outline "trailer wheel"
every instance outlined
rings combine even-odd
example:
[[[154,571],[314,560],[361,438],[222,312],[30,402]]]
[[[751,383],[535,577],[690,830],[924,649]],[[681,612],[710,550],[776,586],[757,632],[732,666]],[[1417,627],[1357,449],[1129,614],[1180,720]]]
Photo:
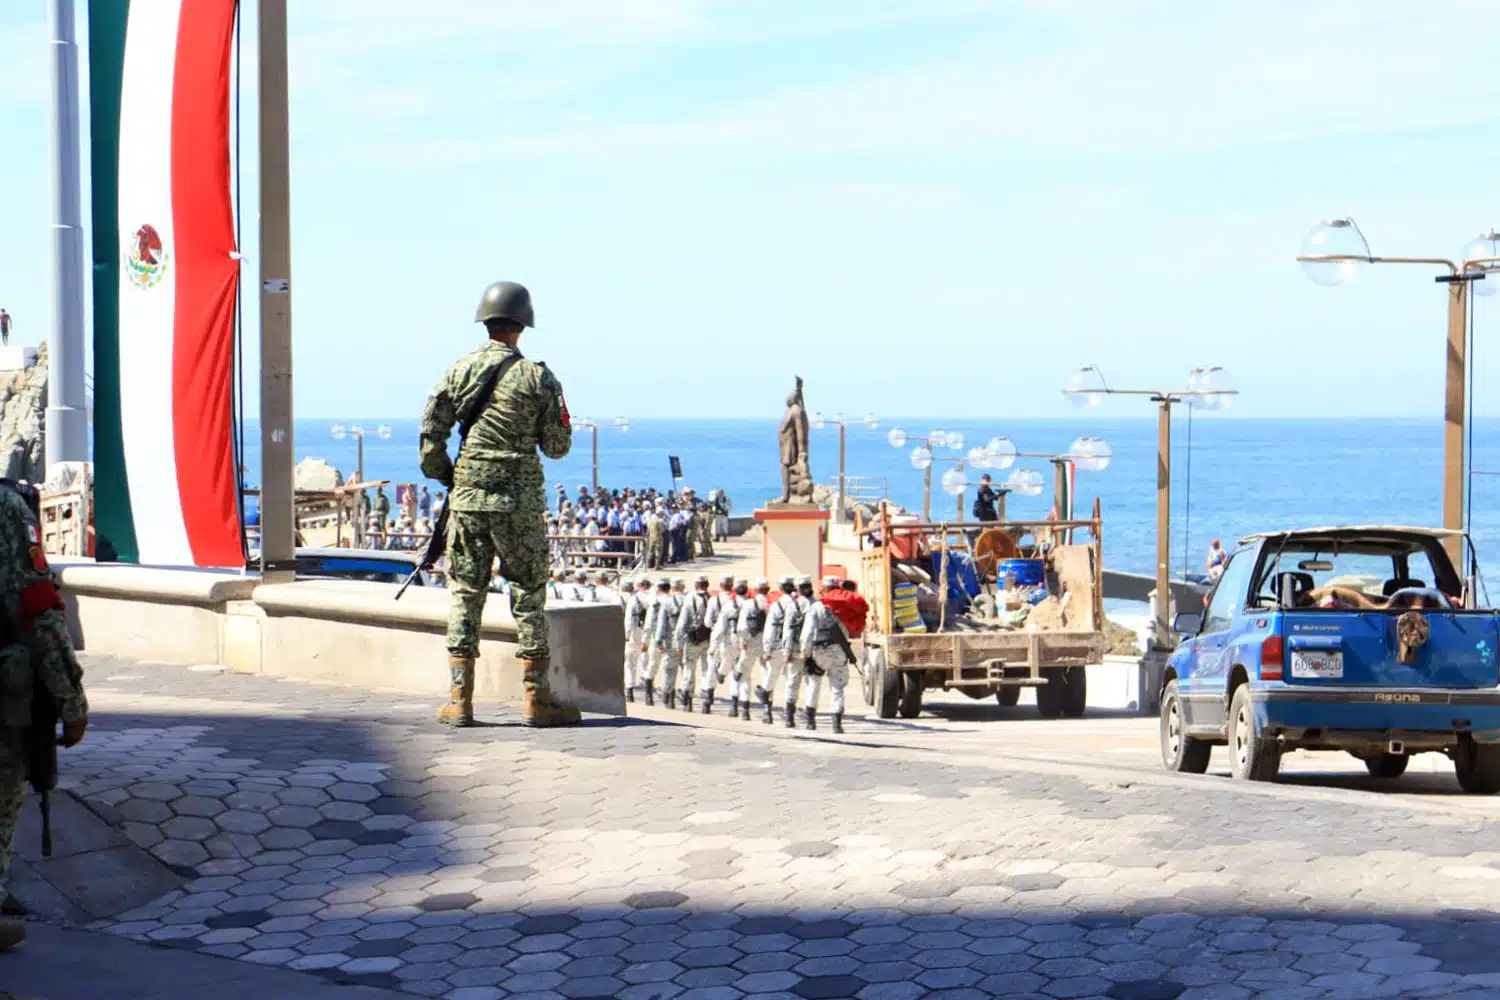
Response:
[[[1019,700],[1021,689],[1015,686],[1005,686],[997,689],[995,695],[998,704],[1003,707],[1013,707],[1017,705]]]
[[[1469,794],[1494,794],[1500,790],[1500,744],[1480,744],[1465,735],[1454,749],[1453,757],[1457,779],[1463,791]]]
[[[899,703],[899,713],[902,718],[911,719],[917,717],[921,713],[924,677],[922,671],[900,671],[901,689]]]
[[[895,718],[899,698],[900,672],[891,670],[887,665],[885,649],[873,649],[868,651],[868,657],[866,669],[871,693],[870,704],[879,718],[890,719]]]
[[[1066,681],[1064,668],[1046,667],[1040,670],[1041,679],[1047,682],[1036,689],[1037,705],[1040,716],[1045,719],[1055,719],[1062,716],[1065,697],[1064,692]]]
[[[1081,667],[1064,669],[1064,684],[1061,709],[1063,716],[1067,718],[1081,718],[1085,714],[1087,701],[1087,676],[1085,668]]]

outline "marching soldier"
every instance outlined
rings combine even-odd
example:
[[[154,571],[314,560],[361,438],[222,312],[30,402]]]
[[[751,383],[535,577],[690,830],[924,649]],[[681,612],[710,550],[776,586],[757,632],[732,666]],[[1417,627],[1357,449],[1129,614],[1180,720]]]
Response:
[[[493,562],[498,555],[508,580],[525,683],[524,720],[530,726],[559,726],[579,721],[578,708],[558,702],[549,687],[550,648],[546,615],[548,548],[544,525],[544,475],[538,451],[555,461],[568,455],[573,434],[560,382],[545,365],[524,359],[516,346],[522,332],[535,324],[530,293],[520,284],[499,281],[484,290],[475,319],[486,326],[489,340],[449,369],[429,397],[420,426],[422,473],[449,488],[448,583],[453,602],[447,632],[451,701],[439,711],[439,721],[455,726],[472,726],[474,677],[480,626]],[[445,447],[456,422],[465,430],[456,462],[450,461]]]
[[[627,701],[634,702],[638,671],[649,685],[646,675],[646,631],[651,587],[649,579],[642,573],[633,578],[633,590],[625,597],[624,613],[626,634],[625,663],[625,690]]]
[[[656,637],[661,618],[665,613],[671,594],[671,583],[665,576],[656,580],[656,592],[648,601],[642,648],[642,656],[645,662],[644,691],[645,705],[654,705],[655,681],[658,671],[665,669],[664,653],[658,648]],[[666,694],[670,694],[670,685],[663,689]]]
[[[35,686],[42,686],[50,696],[62,723],[61,746],[70,747],[82,740],[88,725],[88,707],[82,684],[82,672],[73,650],[64,617],[64,607],[40,542],[40,531],[32,489],[9,480],[0,480],[0,598],[8,605],[11,622],[0,629],[9,634],[0,640],[0,907],[7,901],[5,888],[16,828],[24,801],[27,767],[26,738],[39,736],[49,741],[57,738],[53,732],[27,733],[32,725],[32,703]],[[14,948],[26,938],[25,924],[0,918],[0,953]]]
[[[790,611],[795,605],[794,597],[795,587],[792,576],[782,576],[779,581],[780,594],[770,608],[763,634],[763,659],[761,683],[756,692],[764,710],[763,722],[768,725],[774,721],[771,703],[777,681],[785,664],[783,633]]]
[[[767,604],[770,589],[768,579],[761,578],[756,581],[756,593],[742,600],[736,629],[738,652],[734,673],[737,690],[741,698],[740,717],[746,721],[750,719],[750,681],[757,664],[764,672],[763,638],[767,620]],[[756,688],[757,695],[769,710],[769,699],[758,682]]]
[[[671,583],[661,580],[660,585],[666,589],[659,591],[657,615],[653,635],[656,662],[660,664],[665,706],[670,709],[676,707],[676,690],[675,683],[682,660],[682,653],[675,636],[675,628],[685,603],[683,578],[677,577]]]
[[[803,575],[796,580],[796,592],[790,595],[791,602],[787,609],[783,626],[782,648],[786,669],[786,686],[784,696],[786,718],[784,723],[787,728],[795,728],[795,713],[800,685],[806,671],[804,661],[798,650],[802,626],[812,602],[813,588],[811,576]],[[814,718],[809,717],[809,725]]]
[[[704,624],[710,631],[707,658],[707,670],[702,682],[701,692],[705,699],[704,714],[709,714],[715,688],[726,679],[726,673],[724,638],[726,634],[732,637],[738,612],[733,591],[734,579],[732,574],[722,574],[719,580],[719,589],[708,597]]]
[[[849,677],[849,665],[855,662],[848,635],[839,617],[821,599],[811,603],[803,623],[799,639],[799,658],[807,675],[804,685],[806,700],[804,711],[806,729],[816,730],[816,708],[822,676],[826,674],[830,682],[832,725],[834,733],[843,733],[844,691]],[[839,578],[831,576],[824,579],[825,592],[841,592]]]
[[[695,579],[695,590],[681,606],[675,631],[675,635],[681,654],[683,666],[680,689],[684,710],[691,711],[694,682],[695,678],[701,677],[706,685],[709,679],[707,658],[711,631],[704,622],[709,598],[708,591],[709,581],[707,575],[699,574]],[[704,697],[711,703],[712,687]]]

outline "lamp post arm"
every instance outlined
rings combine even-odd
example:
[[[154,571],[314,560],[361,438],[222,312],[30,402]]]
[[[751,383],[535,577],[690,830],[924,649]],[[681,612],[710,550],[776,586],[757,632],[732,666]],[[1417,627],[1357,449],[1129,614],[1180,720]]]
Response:
[[[1346,262],[1369,263],[1415,264],[1445,267],[1452,273],[1457,273],[1460,269],[1453,260],[1442,258],[1363,256],[1346,254],[1300,254],[1295,258],[1300,262],[1314,262],[1339,263]]]

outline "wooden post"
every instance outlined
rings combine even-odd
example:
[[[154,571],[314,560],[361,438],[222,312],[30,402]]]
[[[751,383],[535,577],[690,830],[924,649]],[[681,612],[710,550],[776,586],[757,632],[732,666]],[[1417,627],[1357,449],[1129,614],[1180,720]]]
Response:
[[[1443,486],[1443,527],[1452,530],[1464,529],[1465,485],[1466,382],[1467,357],[1466,328],[1469,281],[1453,280],[1448,283],[1449,297],[1448,326],[1447,330]],[[1462,539],[1455,537],[1444,540],[1450,558],[1461,571]]]

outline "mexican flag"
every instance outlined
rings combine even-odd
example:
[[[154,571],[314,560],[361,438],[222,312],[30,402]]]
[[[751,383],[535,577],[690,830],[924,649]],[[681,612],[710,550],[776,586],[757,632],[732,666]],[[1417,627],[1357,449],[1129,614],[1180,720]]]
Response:
[[[238,268],[230,184],[229,130],[231,53],[235,26],[235,0],[90,0],[89,9],[95,396],[95,548],[100,558],[163,565],[244,566],[233,443],[232,376]]]

